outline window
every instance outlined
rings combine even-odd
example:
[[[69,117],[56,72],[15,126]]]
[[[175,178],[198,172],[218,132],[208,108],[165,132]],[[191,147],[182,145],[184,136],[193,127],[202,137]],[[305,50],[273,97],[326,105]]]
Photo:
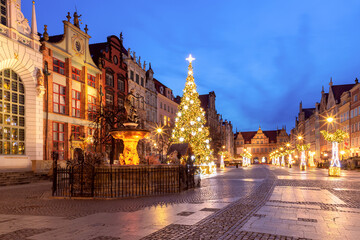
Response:
[[[65,94],[66,96],[65,86],[64,86],[54,83],[53,86],[53,110],[56,114],[57,113],[65,114]]]
[[[164,116],[164,118],[163,125],[167,125],[167,116]]]
[[[144,78],[141,78],[141,86],[145,87],[144,86]]]
[[[113,56],[113,61],[116,66],[118,63],[118,59],[116,55]]]
[[[119,108],[122,108],[124,106],[124,102],[123,98],[118,97],[118,103],[117,103]]]
[[[166,104],[164,104],[164,109],[166,112]]]
[[[80,118],[80,92],[75,90],[72,90],[72,115],[73,117],[77,117]]]
[[[168,105],[167,110],[169,113],[170,111],[170,107]]]
[[[133,82],[134,80],[134,73],[131,69],[130,74],[130,78]]]
[[[78,69],[74,67],[72,67],[72,79],[79,81],[80,81],[81,70]]]
[[[88,74],[88,79],[87,77],[88,81],[88,85],[95,88],[95,76],[94,76],[90,74]]]
[[[356,117],[358,115],[357,108],[355,108],[354,111],[354,117]]]
[[[78,141],[82,139],[80,138],[81,136],[80,126],[78,126],[72,125],[71,128],[71,132],[73,139],[73,140]]]
[[[113,106],[114,104],[114,97],[112,93],[108,92],[107,91],[105,96],[106,98],[106,105]]]
[[[1,0],[0,7],[1,5],[1,24],[5,25],[6,27],[7,23],[7,5],[6,0]]]
[[[136,83],[139,84],[139,76],[140,75],[136,74]]]
[[[160,109],[162,109],[163,105],[161,101],[160,104]]]
[[[114,87],[114,77],[112,73],[107,72],[106,75],[106,85],[109,86]]]
[[[64,160],[65,138],[64,140],[65,132],[65,127],[63,123],[61,123],[53,122],[53,151],[57,152],[59,156],[59,160]]]
[[[25,102],[24,87],[20,78],[15,72],[9,69],[6,69],[0,72],[0,141],[0,154],[4,154],[7,155],[11,154],[16,155],[21,155],[25,154]]]
[[[55,58],[53,58],[53,71],[63,75],[65,75],[65,63],[62,61]]]
[[[125,92],[125,82],[123,78],[122,80],[122,76],[120,79],[119,77],[117,81],[118,87],[117,85],[118,90],[122,91],[120,92]]]
[[[358,99],[358,95],[356,95],[358,94],[354,95],[354,101],[355,103]]]
[[[93,120],[95,119],[96,111],[96,98],[94,96],[88,95],[88,118],[89,120]]]
[[[353,118],[353,110],[351,110],[350,113],[350,118]]]

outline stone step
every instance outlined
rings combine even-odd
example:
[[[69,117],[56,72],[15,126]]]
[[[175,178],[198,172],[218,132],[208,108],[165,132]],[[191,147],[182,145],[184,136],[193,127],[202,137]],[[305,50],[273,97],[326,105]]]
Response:
[[[44,180],[50,180],[49,176],[45,174],[38,174],[31,172],[0,172],[0,186],[6,186],[13,185],[26,184],[34,182],[36,182]]]

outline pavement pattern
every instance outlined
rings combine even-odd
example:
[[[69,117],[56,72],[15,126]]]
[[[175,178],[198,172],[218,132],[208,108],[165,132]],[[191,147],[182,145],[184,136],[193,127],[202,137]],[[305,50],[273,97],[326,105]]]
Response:
[[[288,168],[262,165],[254,165],[246,168],[228,168],[218,171],[217,175],[203,180],[200,188],[170,195],[128,199],[104,200],[75,200],[51,198],[51,183],[47,182],[17,186],[0,187],[0,239],[32,239],[36,240],[51,239],[131,239],[258,239],[357,239],[360,234],[360,172],[343,171],[340,178],[329,178],[325,169],[308,169],[305,173],[296,168]]]

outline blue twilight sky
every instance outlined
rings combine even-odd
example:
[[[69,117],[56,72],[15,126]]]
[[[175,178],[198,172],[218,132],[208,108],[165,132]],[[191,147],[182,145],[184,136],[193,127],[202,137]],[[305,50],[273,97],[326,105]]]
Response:
[[[141,59],[151,63],[156,78],[172,89],[175,95],[180,95],[184,86],[187,73],[186,57],[190,52],[196,59],[194,63],[194,76],[200,95],[215,90],[217,110],[224,118],[230,120],[239,131],[256,130],[260,124],[265,131],[286,125],[288,132],[294,125],[295,117],[298,112],[299,102],[303,100],[303,107],[314,107],[316,101],[320,101],[320,92],[323,84],[328,92],[329,78],[333,78],[334,84],[352,83],[356,77],[360,77],[360,1],[356,0],[235,0],[151,0],[124,1],[120,0],[69,0],[55,1],[36,0],[38,31],[42,33],[44,24],[48,24],[48,31],[50,35],[63,33],[63,23],[68,11],[72,14],[76,6],[83,23],[88,25],[91,43],[102,42],[110,35],[118,35],[123,31],[125,48],[131,47]],[[31,0],[22,0],[22,7],[26,18],[31,19]]]

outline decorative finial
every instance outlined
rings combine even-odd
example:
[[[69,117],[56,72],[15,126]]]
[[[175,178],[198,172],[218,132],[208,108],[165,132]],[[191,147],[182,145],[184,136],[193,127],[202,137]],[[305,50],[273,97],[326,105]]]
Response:
[[[87,32],[88,34],[88,28],[86,23],[84,30],[86,34]]]
[[[195,60],[195,58],[193,58],[191,54],[190,54],[188,58],[185,59],[190,63],[192,63],[193,60]]]
[[[144,61],[143,64],[143,68],[145,71],[146,67],[146,61]]]
[[[322,92],[324,92],[324,86],[322,86]]]
[[[121,31],[120,36],[120,41],[122,45],[123,42],[123,33]]]
[[[68,21],[69,23],[71,19],[70,13],[69,11],[68,14],[66,17]]]
[[[138,60],[138,64],[141,65],[141,56],[139,56]]]
[[[49,36],[47,32],[47,25],[44,25],[44,29],[43,38],[46,42],[47,41],[49,40]]]
[[[35,1],[33,0],[32,3],[34,6],[35,2]]]
[[[356,78],[355,81],[356,85],[358,82],[358,78]]]
[[[151,62],[149,62],[149,69],[152,69],[151,64]]]

